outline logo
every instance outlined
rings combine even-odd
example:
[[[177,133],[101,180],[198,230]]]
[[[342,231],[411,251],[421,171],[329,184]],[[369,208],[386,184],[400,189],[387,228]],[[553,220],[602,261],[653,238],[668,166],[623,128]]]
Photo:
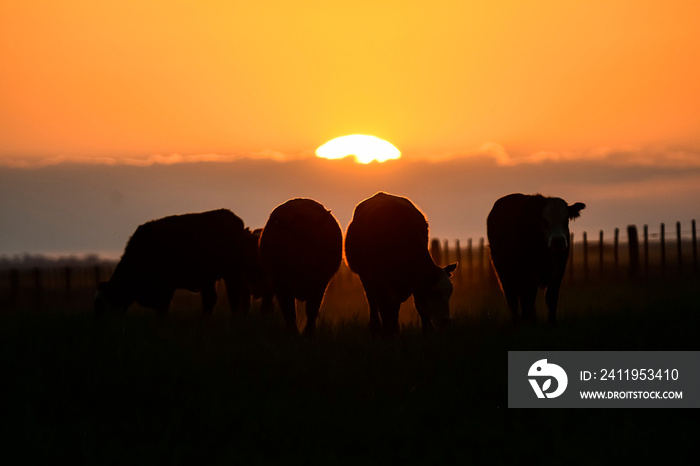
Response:
[[[555,398],[561,395],[566,389],[568,382],[568,378],[566,373],[560,366],[547,362],[547,359],[542,359],[535,362],[530,368],[528,372],[528,377],[536,377],[528,379],[538,398]],[[550,392],[552,384],[552,379],[556,380],[556,389]],[[541,386],[538,379],[543,381]]]

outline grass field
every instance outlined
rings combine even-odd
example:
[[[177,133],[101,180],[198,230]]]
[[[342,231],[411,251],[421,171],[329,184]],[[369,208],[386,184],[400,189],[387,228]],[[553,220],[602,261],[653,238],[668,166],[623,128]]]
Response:
[[[287,335],[279,312],[268,317],[259,313],[231,316],[221,302],[211,320],[202,320],[196,295],[180,294],[170,313],[162,319],[144,308],[96,320],[87,307],[57,311],[49,305],[41,312],[0,312],[0,460],[4,464],[39,464],[62,459],[77,464],[461,464],[500,463],[573,464],[608,463],[639,458],[666,462],[693,444],[698,430],[684,427],[683,421],[695,423],[694,410],[507,410],[507,350],[700,350],[700,279],[696,275],[652,281],[570,284],[562,290],[559,325],[512,326],[499,290],[491,284],[458,283],[452,303],[455,324],[449,330],[422,337],[411,301],[401,309],[402,333],[396,338],[375,338],[367,331],[367,305],[355,277],[343,273],[332,283],[322,310],[322,321],[315,337]]]

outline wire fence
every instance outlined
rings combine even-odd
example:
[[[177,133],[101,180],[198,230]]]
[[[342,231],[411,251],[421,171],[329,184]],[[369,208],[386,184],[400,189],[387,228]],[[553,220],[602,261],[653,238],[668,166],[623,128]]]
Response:
[[[572,233],[570,241],[571,247],[565,280],[570,282],[583,280],[588,281],[596,280],[653,278],[675,274],[698,273],[698,251],[696,221],[692,220],[685,230],[681,222],[676,222],[674,231],[668,232],[665,223],[660,224],[657,231],[650,231],[649,226],[645,224],[641,230],[635,225],[629,225],[624,233],[617,227],[611,236],[606,236],[603,230],[599,231],[597,236],[589,237],[588,232],[583,232],[580,238]],[[459,263],[458,270],[463,280],[494,282],[495,278],[491,265],[488,245],[482,237],[475,241],[469,238],[464,247],[459,239],[450,244],[447,240],[431,239],[430,251],[436,263],[445,265],[455,261]]]

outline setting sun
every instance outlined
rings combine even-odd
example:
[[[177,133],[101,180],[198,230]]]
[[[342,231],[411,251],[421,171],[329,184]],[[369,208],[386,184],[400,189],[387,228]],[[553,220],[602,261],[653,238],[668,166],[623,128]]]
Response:
[[[373,161],[383,162],[389,160],[400,158],[401,154],[399,150],[389,142],[374,136],[355,134],[346,136],[339,137],[325,143],[316,150],[316,156],[329,159],[339,159],[347,156],[354,155],[358,163],[368,164]]]

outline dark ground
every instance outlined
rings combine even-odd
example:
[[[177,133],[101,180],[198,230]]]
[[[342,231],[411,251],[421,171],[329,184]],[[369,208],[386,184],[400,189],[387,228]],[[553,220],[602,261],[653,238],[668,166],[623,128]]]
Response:
[[[20,310],[0,313],[0,461],[4,464],[40,464],[63,459],[74,464],[426,464],[518,463],[555,464],[625,463],[637,459],[660,462],[697,456],[693,446],[699,432],[695,410],[637,409],[519,410],[507,408],[507,350],[700,350],[700,280],[696,274],[677,279],[569,286],[563,290],[559,325],[514,326],[506,319],[503,300],[496,292],[469,290],[454,296],[456,323],[450,330],[422,337],[418,326],[407,324],[397,338],[376,338],[368,335],[364,305],[354,293],[344,305],[357,310],[355,318],[324,320],[314,338],[285,334],[280,314],[232,316],[220,308],[209,322],[201,320],[198,308],[176,308],[162,319],[146,309],[97,319],[87,310],[30,312]],[[336,287],[322,310],[327,316],[342,305],[345,295]]]

